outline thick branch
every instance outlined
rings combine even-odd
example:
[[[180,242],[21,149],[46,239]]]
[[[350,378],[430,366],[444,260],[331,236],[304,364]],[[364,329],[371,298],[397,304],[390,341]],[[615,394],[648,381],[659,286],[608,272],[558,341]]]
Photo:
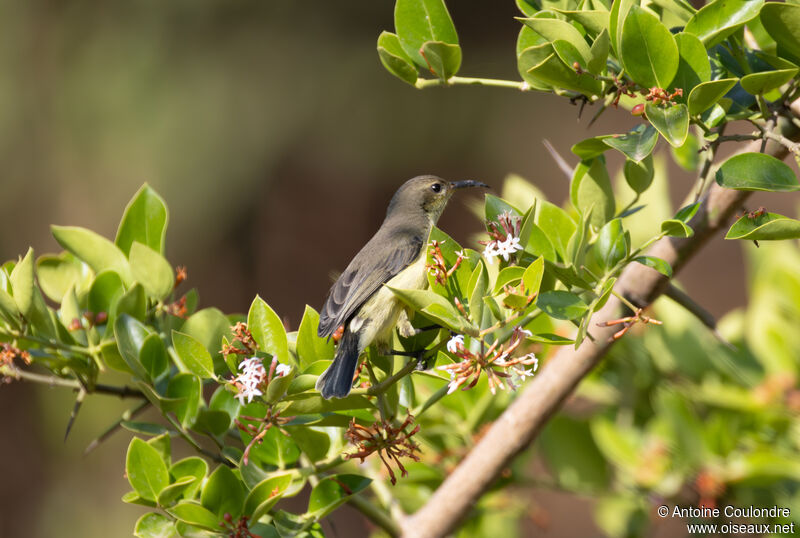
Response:
[[[461,463],[441,485],[427,504],[415,514],[402,522],[404,536],[426,538],[444,536],[452,532],[482,495],[516,456],[529,445],[578,384],[602,358],[612,344],[611,336],[618,328],[597,327],[597,323],[618,318],[624,313],[620,300],[613,296],[603,309],[594,316],[590,332],[594,339],[586,339],[577,350],[566,347],[560,350],[493,425]],[[655,244],[649,253],[659,257],[671,264],[675,272],[679,271],[708,240],[726,225],[730,218],[739,210],[750,193],[724,189],[714,183],[703,199],[701,207],[690,223],[695,232],[691,238],[664,238]],[[629,264],[615,288],[634,303],[642,307],[650,305],[665,289],[670,281],[659,273],[640,264]],[[800,129],[786,121],[779,126],[782,135],[793,140],[800,139]],[[786,157],[787,147],[771,142],[766,148],[766,152],[779,158]],[[761,142],[755,141],[747,146],[744,151],[760,151]],[[796,115],[800,110],[800,102],[794,102],[792,108]]]

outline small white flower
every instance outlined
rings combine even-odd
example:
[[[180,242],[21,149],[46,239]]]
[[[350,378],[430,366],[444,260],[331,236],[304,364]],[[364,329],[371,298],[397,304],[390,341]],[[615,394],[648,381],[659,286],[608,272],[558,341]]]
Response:
[[[278,363],[275,372],[278,376],[282,377],[290,373],[292,368],[291,367],[291,366],[280,363]]]
[[[461,258],[467,257],[464,251],[462,250],[458,250],[460,251],[456,251],[455,254],[459,257],[463,257]]]
[[[489,264],[494,264],[494,258],[500,255],[500,253],[496,247],[497,241],[492,241],[487,244],[483,252],[483,255],[486,259]]]
[[[256,396],[260,396],[263,394],[258,388],[254,386],[250,386],[242,385],[239,390],[239,391],[234,397],[238,399],[243,406],[246,398],[248,404],[252,402],[253,398]]]
[[[447,395],[451,394],[456,391],[459,387],[461,383],[456,379],[454,378],[450,382],[449,381]]]
[[[509,234],[504,242],[497,242],[497,254],[503,257],[505,261],[509,261],[509,256],[514,253],[523,249],[520,244],[520,239]]]
[[[464,335],[456,335],[449,340],[447,344],[447,350],[451,353],[458,353],[458,344],[464,345]]]
[[[525,335],[527,337],[532,337],[533,335],[534,334],[530,331],[525,329],[520,329],[520,333]]]

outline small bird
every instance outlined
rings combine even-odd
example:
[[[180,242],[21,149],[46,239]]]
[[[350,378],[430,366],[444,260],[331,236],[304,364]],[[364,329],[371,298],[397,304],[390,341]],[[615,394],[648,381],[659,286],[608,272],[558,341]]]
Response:
[[[346,397],[350,392],[359,357],[369,345],[376,343],[386,352],[395,326],[404,338],[417,334],[410,322],[405,307],[385,285],[401,289],[424,289],[427,285],[425,265],[428,236],[442,213],[454,190],[467,187],[489,187],[483,183],[472,180],[449,182],[432,175],[424,175],[410,179],[401,186],[390,201],[385,219],[377,232],[358,253],[333,285],[321,310],[318,331],[319,337],[330,337],[343,325],[344,329],[332,363],[316,382],[316,388],[325,399]]]

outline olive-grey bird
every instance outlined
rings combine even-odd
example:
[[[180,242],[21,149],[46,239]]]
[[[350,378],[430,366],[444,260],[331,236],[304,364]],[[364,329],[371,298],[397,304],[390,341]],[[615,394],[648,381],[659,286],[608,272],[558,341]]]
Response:
[[[332,287],[321,311],[318,331],[319,337],[329,337],[341,326],[345,326],[332,364],[318,379],[316,387],[325,399],[345,397],[350,392],[359,357],[368,346],[374,343],[386,349],[391,340],[393,328],[397,327],[403,337],[412,336],[415,332],[404,306],[385,285],[401,289],[424,289],[427,285],[425,265],[427,241],[432,228],[438,220],[455,189],[467,187],[489,187],[473,180],[449,182],[435,176],[427,175],[416,177],[405,182],[390,200],[385,219],[377,232],[353,259]]]

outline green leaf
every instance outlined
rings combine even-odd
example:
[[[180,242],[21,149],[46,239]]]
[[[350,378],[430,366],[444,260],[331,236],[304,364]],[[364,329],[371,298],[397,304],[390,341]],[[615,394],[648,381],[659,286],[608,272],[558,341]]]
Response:
[[[603,135],[582,140],[571,147],[571,151],[577,156],[583,160],[590,160],[601,155],[610,148],[604,141],[607,138],[614,135]]]
[[[559,58],[551,44],[544,44],[553,52],[527,71],[528,74],[545,83],[565,90],[579,92],[592,99],[600,95],[602,91],[602,85],[597,79],[587,73],[578,74],[572,66],[568,66]]]
[[[541,256],[550,261],[556,261],[556,252],[550,240],[543,230],[535,224],[535,213],[532,211],[527,214],[522,224],[520,232],[520,243],[523,247],[524,251],[535,256]]]
[[[174,463],[170,468],[170,475],[177,481],[185,477],[192,477],[196,479],[183,493],[184,498],[189,499],[193,498],[199,489],[203,480],[208,472],[208,465],[202,458],[195,456],[191,456]]]
[[[496,279],[493,293],[497,294],[501,292],[506,285],[515,285],[519,283],[525,271],[525,267],[515,266],[510,266],[501,270]]]
[[[152,333],[149,329],[140,322],[125,313],[117,318],[114,324],[114,332],[119,350],[122,357],[134,375],[144,381],[149,380],[147,371],[141,363],[139,357],[139,353],[146,338]]]
[[[641,194],[647,190],[652,183],[655,173],[652,155],[649,155],[640,162],[635,162],[627,158],[623,168],[624,176],[627,183],[635,193]]]
[[[683,237],[683,238],[692,236],[694,232],[685,222],[675,219],[670,219],[662,222],[661,227],[661,232],[668,236],[677,237]]]
[[[135,526],[134,535],[139,538],[178,538],[179,535],[172,520],[162,514],[151,512],[140,517],[137,521]]]
[[[582,68],[586,68],[592,57],[590,48],[586,41],[577,28],[568,22],[557,19],[534,18],[520,19],[526,25],[542,36],[551,43],[560,40],[567,42],[580,56],[579,64]],[[566,64],[571,67],[573,63]]]
[[[624,21],[620,42],[622,63],[633,80],[643,86],[666,88],[676,75],[679,63],[679,54],[677,45],[674,38],[667,28],[653,14],[635,5],[630,10]]]
[[[612,47],[619,58],[620,52],[620,45],[623,28],[623,23],[626,19],[631,8],[636,4],[636,0],[614,0],[611,9],[609,19],[609,35]]]
[[[184,476],[172,483],[161,491],[158,497],[157,502],[159,506],[169,506],[188,491],[191,490],[197,480],[195,477],[189,476]]]
[[[155,501],[158,495],[169,483],[169,476],[167,467],[158,450],[139,438],[133,438],[128,448],[126,460],[126,474],[129,482],[139,496],[145,500]]]
[[[328,400],[323,399],[319,394],[310,394],[302,393],[292,397],[292,401],[283,414],[287,416],[304,415],[356,409],[373,408],[372,404],[365,397],[358,395],[350,395],[344,398],[339,398]]]
[[[484,212],[486,221],[498,221],[498,216],[507,212],[513,216],[522,216],[522,212],[504,200],[491,194],[485,194]]]
[[[36,262],[36,273],[40,288],[49,299],[60,303],[67,291],[74,282],[77,287],[87,275],[89,269],[79,262],[69,253],[63,253],[57,256],[53,255],[42,255]]]
[[[773,213],[765,213],[755,218],[751,218],[746,215],[740,218],[734,223],[726,234],[725,239],[760,240],[773,240],[796,239],[800,238],[800,221],[777,214]]]
[[[760,12],[760,19],[764,27],[771,37],[776,41],[779,54],[789,58],[795,63],[800,63],[800,6],[795,4],[770,2],[764,5]]]
[[[149,378],[154,380],[160,377],[169,368],[169,360],[166,349],[159,335],[155,334],[150,334],[143,342],[139,354],[139,361],[148,373]]]
[[[60,245],[79,259],[86,263],[97,273],[107,269],[115,270],[122,278],[125,285],[130,284],[132,279],[129,263],[124,253],[113,243],[107,239],[89,230],[78,227],[59,226],[53,225],[51,229],[53,235]]]
[[[627,256],[630,249],[629,240],[622,226],[621,220],[617,218],[610,221],[604,225],[599,232],[597,240],[594,247],[598,257],[598,260],[605,269],[609,269],[615,267],[617,263]]]
[[[341,474],[325,478],[318,483],[312,491],[309,499],[308,512],[316,518],[322,518],[329,514],[339,506],[345,502],[347,498],[358,493],[368,487],[371,482],[371,479],[358,475],[346,474]]]
[[[141,284],[137,283],[120,297],[116,304],[116,314],[120,315],[124,313],[129,315],[139,321],[144,321],[146,314],[147,301],[144,289]]]
[[[592,73],[600,75],[605,70],[608,56],[610,51],[610,40],[607,28],[603,28],[593,43],[590,49],[590,54],[591,56],[588,65],[588,70]]]
[[[638,256],[633,259],[633,261],[654,269],[668,278],[671,278],[673,273],[670,264],[663,259],[651,256]]]
[[[421,52],[425,60],[430,71],[442,80],[447,80],[458,72],[461,64],[462,54],[460,46],[456,44],[450,44],[438,41],[429,41],[424,43]]]
[[[183,501],[171,508],[166,509],[166,512],[182,522],[195,526],[218,532],[220,530],[219,523],[222,520],[213,513],[195,501]]]
[[[125,210],[118,229],[115,243],[124,254],[128,254],[134,241],[144,244],[159,253],[163,254],[168,216],[167,208],[162,198],[148,185],[144,184],[131,200]]]
[[[546,314],[556,319],[569,320],[575,319],[583,315],[588,309],[588,307],[581,298],[574,294],[563,290],[546,291],[540,294],[536,303],[539,308]]]
[[[443,0],[396,0],[394,14],[395,28],[402,47],[408,55],[418,66],[427,69],[427,63],[419,52],[425,42],[436,41],[454,45],[458,44],[458,37],[454,25]]]
[[[133,278],[141,284],[149,296],[157,300],[162,300],[168,296],[173,289],[175,281],[173,271],[168,261],[156,251],[135,240],[130,249],[129,257]]]
[[[711,69],[707,51],[702,43],[697,37],[692,34],[682,32],[674,36],[678,47],[679,55],[679,63],[677,72],[670,86],[672,88],[682,88],[684,96],[688,96],[694,87],[702,82],[710,81],[711,75]]]
[[[798,72],[798,68],[793,68],[789,69],[785,69],[754,73],[746,75],[740,81],[742,88],[749,93],[755,95],[759,95],[767,93],[782,86],[794,78]]]
[[[577,210],[583,215],[591,209],[591,216],[590,221],[591,225],[598,229],[614,216],[615,208],[615,201],[608,172],[605,165],[605,160],[602,156],[588,161],[583,161],[576,167],[570,188],[570,199]]]
[[[606,10],[592,10],[588,9],[576,11],[557,9],[552,10],[564,15],[571,20],[579,23],[591,36],[598,36],[595,40],[595,44],[604,30],[606,34],[606,40],[608,40],[609,12]],[[604,59],[603,67],[606,65]]]
[[[418,77],[418,69],[413,65],[411,57],[404,51],[397,35],[384,31],[379,35],[377,46],[380,61],[388,72],[408,83],[414,85]]]
[[[648,102],[645,106],[645,113],[648,119],[664,138],[669,143],[674,147],[678,147],[682,146],[688,135],[689,119],[688,107],[684,104],[680,104],[664,107],[654,105]]]
[[[475,329],[469,323],[456,309],[448,300],[432,291],[428,290],[403,290],[394,288],[387,286],[393,293],[405,303],[416,310],[421,312],[457,332],[475,333]]]
[[[541,283],[544,271],[544,258],[539,258],[531,263],[525,270],[522,278],[524,285],[527,294],[532,295],[538,293]]]
[[[761,8],[764,4],[764,0],[716,0],[708,3],[701,9],[687,22],[684,31],[697,36],[704,44],[706,48],[710,48],[723,40],[747,22],[757,16]]]
[[[91,285],[88,296],[88,310],[96,314],[105,311],[108,315],[107,322],[109,325],[114,323],[117,303],[124,293],[124,286],[121,278],[115,271],[107,270],[99,273]]]
[[[167,386],[166,395],[168,397],[161,400],[161,410],[174,412],[178,419],[184,427],[188,427],[194,423],[198,415],[199,409],[202,402],[202,384],[200,378],[190,373],[179,373],[170,378]]]
[[[561,208],[551,203],[544,200],[538,200],[536,205],[535,216],[535,222],[538,226],[546,235],[558,254],[563,260],[567,261],[567,246],[569,242],[569,238],[574,234],[576,227],[574,220]]]
[[[248,314],[247,325],[260,349],[276,357],[284,364],[291,364],[289,357],[287,335],[279,316],[257,295],[251,306]]]
[[[34,256],[33,249],[29,248],[26,254],[19,263],[17,263],[11,273],[9,278],[13,292],[13,298],[20,313],[25,317],[29,317],[33,308],[35,287],[34,289]]]
[[[187,334],[203,344],[206,349],[215,357],[220,357],[220,343],[223,337],[229,337],[230,333],[231,321],[219,310],[215,308],[207,308],[197,312],[189,317],[180,329],[183,333]]]
[[[734,87],[738,79],[734,78],[727,78],[700,83],[694,87],[689,94],[687,103],[690,116],[694,116],[706,111],[719,101],[730,89]]]
[[[331,438],[327,432],[319,428],[305,425],[301,425],[297,427],[286,427],[286,431],[301,450],[312,462],[317,462],[325,458],[331,446]],[[405,379],[411,379],[409,375]]]
[[[316,361],[321,360],[331,360],[334,355],[334,344],[332,339],[324,338],[320,338],[317,333],[319,321],[319,314],[307,304],[297,334],[297,351],[299,358],[301,368],[304,368]]]
[[[640,124],[626,134],[618,135],[613,135],[603,138],[603,143],[621,152],[629,159],[635,162],[640,162],[651,154],[656,145],[658,134],[656,130],[651,125],[645,124]]]
[[[245,490],[241,481],[227,465],[220,465],[209,477],[202,491],[201,498],[201,505],[217,515],[220,520],[225,513],[229,513],[235,522],[242,513],[245,496]]]
[[[244,505],[244,514],[248,516],[251,521],[256,521],[262,516],[267,513],[272,506],[279,501],[284,493],[292,482],[292,473],[281,474],[273,475],[259,482],[249,493],[246,498]]]
[[[172,339],[173,345],[183,367],[182,370],[189,372],[201,378],[213,378],[214,374],[213,361],[207,349],[199,342],[189,335],[173,330],[172,333]]]
[[[788,192],[800,190],[796,176],[790,167],[778,159],[766,154],[750,152],[732,156],[722,164],[716,173],[716,182],[723,187],[739,190],[783,192]]]
[[[125,420],[120,422],[120,425],[127,430],[133,433],[150,436],[159,436],[169,432],[166,428],[158,424],[146,422],[132,421]]]

